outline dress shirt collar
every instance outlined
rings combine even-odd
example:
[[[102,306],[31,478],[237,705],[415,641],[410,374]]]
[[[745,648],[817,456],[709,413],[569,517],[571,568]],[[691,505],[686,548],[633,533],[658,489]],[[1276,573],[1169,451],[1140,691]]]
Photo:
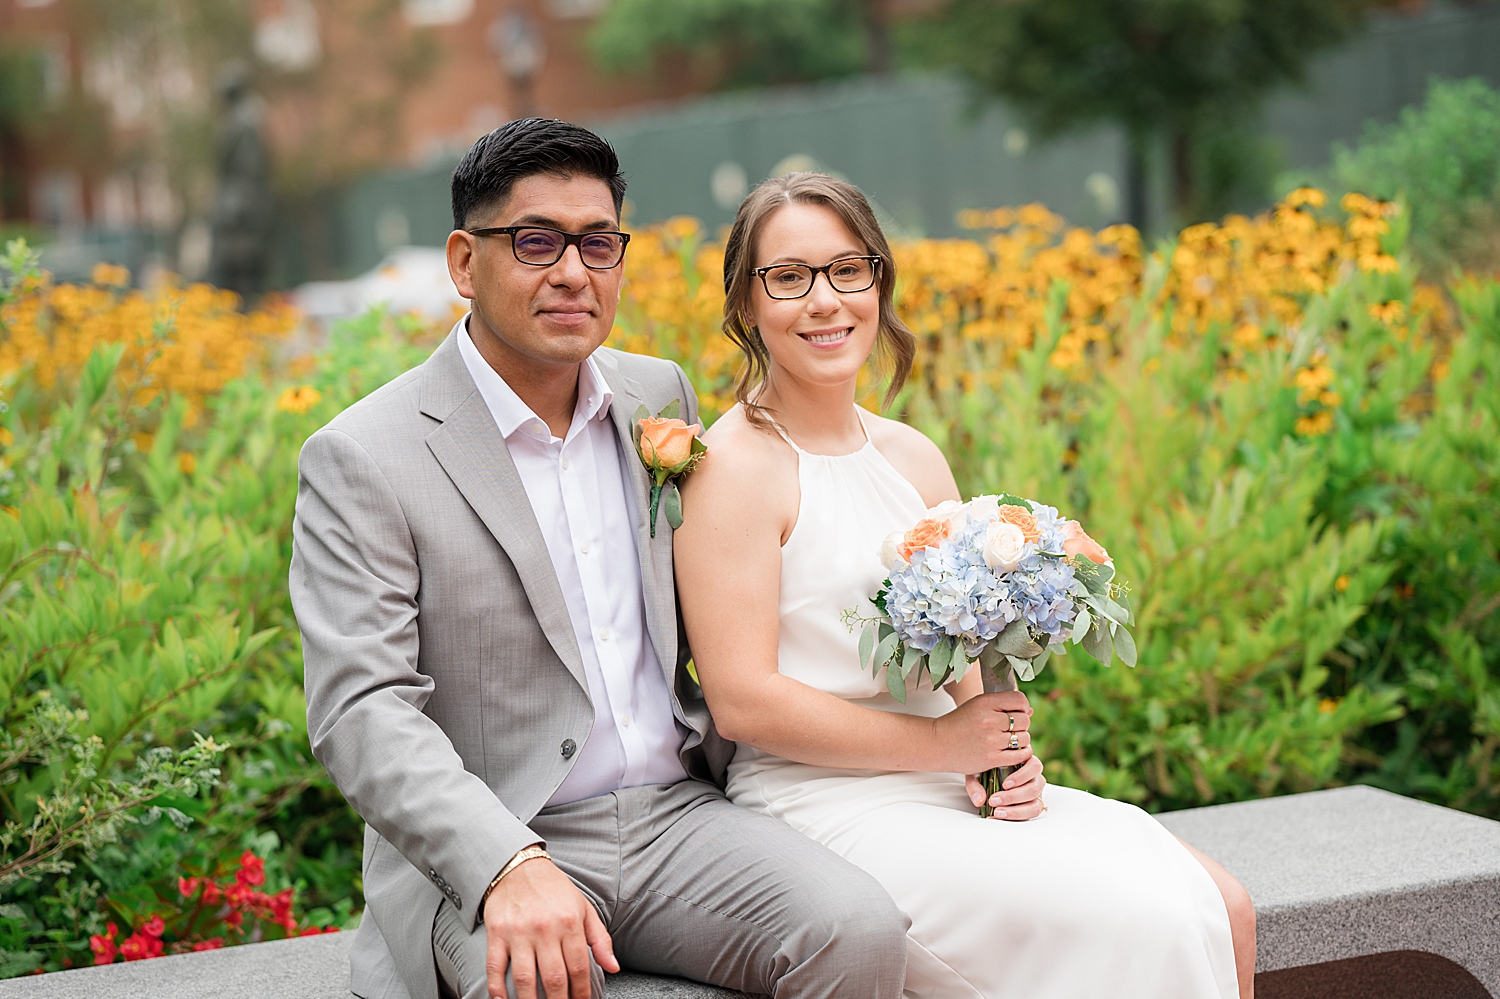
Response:
[[[467,328],[469,316],[465,316],[456,326],[459,350],[467,368],[504,438],[509,440],[518,432],[549,443],[553,438],[547,426],[484,359],[473,342]],[[573,425],[608,417],[613,395],[592,354],[579,367],[578,398],[574,413]]]

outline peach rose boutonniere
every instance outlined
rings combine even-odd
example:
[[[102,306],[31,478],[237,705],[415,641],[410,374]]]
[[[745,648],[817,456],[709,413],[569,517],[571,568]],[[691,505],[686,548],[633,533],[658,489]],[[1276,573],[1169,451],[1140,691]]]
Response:
[[[649,506],[650,535],[654,538],[659,509],[665,513],[667,521],[675,531],[683,523],[681,499],[676,482],[695,468],[708,450],[700,438],[702,427],[697,424],[689,425],[679,418],[680,400],[675,399],[654,416],[644,404],[637,409],[633,426],[633,440],[639,456],[651,479]]]

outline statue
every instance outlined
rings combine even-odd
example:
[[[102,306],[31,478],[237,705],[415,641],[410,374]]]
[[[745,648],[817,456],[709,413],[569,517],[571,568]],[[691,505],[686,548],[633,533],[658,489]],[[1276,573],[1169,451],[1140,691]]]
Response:
[[[270,185],[270,155],[260,131],[264,105],[250,89],[248,67],[238,61],[227,67],[221,76],[218,89],[226,107],[217,152],[217,188],[211,216],[212,239],[208,278],[213,284],[237,292],[247,304],[265,290],[274,202]]]

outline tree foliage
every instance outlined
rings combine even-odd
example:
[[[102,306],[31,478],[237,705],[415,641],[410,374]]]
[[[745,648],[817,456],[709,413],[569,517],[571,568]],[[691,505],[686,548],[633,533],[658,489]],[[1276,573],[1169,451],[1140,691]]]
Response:
[[[1177,208],[1187,216],[1197,215],[1194,188],[1195,146],[1208,130],[1229,128],[1255,109],[1258,99],[1273,85],[1300,80],[1308,55],[1345,37],[1360,21],[1370,0],[1027,0],[952,0],[942,16],[920,32],[928,59],[957,66],[984,89],[1014,101],[1043,132],[1052,133],[1100,121],[1120,123],[1138,148],[1155,134],[1171,136]],[[1136,204],[1131,221],[1140,224],[1142,208]]]
[[[889,67],[888,43],[879,0],[615,0],[591,33],[590,44],[597,62],[609,70],[641,72],[650,69],[659,56],[684,56],[709,71],[716,83],[730,87],[802,81],[850,75],[868,69]]]

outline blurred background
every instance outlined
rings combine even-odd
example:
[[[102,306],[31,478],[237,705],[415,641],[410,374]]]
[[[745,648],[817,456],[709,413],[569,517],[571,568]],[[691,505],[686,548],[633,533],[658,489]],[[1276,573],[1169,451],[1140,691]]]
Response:
[[[962,210],[1040,202],[1079,226],[1130,222],[1152,237],[1232,211],[1258,212],[1304,180],[1395,198],[1403,164],[1358,158],[1360,139],[1424,102],[1434,80],[1477,80],[1500,88],[1500,4],[1486,0],[1281,0],[1215,4],[1174,0],[219,0],[0,0],[0,235],[26,235],[58,279],[83,279],[98,262],[125,265],[143,283],[162,269],[248,293],[356,276],[386,261],[420,270],[432,257],[401,248],[440,246],[450,229],[447,181],[457,157],[479,135],[513,117],[539,113],[587,123],[616,143],[629,177],[630,222],[636,226],[686,214],[718,228],[757,180],[791,169],[826,168],[861,185],[900,236],[953,236]],[[1475,142],[1473,93],[1438,124]],[[1452,251],[1488,261],[1495,239]],[[1428,155],[1462,155],[1440,140]]]

